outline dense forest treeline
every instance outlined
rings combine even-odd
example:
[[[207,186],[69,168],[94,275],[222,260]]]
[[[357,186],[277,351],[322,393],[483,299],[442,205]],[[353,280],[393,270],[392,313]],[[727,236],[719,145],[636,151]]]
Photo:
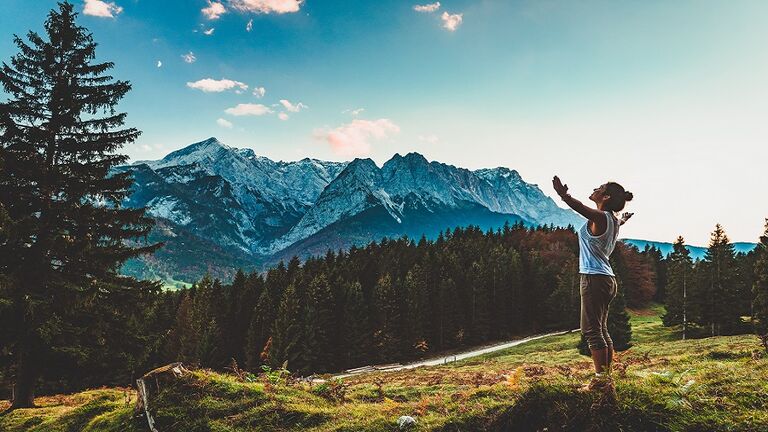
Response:
[[[444,231],[436,240],[389,239],[299,262],[296,257],[263,273],[238,273],[230,284],[205,277],[189,289],[145,294],[132,309],[115,304],[114,320],[97,326],[99,338],[88,338],[87,351],[75,357],[64,351],[55,354],[56,361],[44,373],[47,391],[59,391],[106,384],[128,385],[136,376],[156,366],[178,360],[204,367],[222,369],[230,366],[233,359],[241,366],[257,372],[263,363],[277,368],[287,360],[289,370],[303,374],[328,372],[375,363],[402,362],[436,353],[550,330],[577,328],[579,311],[578,244],[573,228],[540,227],[533,229],[519,224],[485,232],[474,226]],[[620,243],[612,258],[621,287],[629,306],[640,307],[652,299],[657,289],[655,264],[650,255]]]
[[[433,353],[551,330],[577,328],[579,311],[578,248],[573,230],[546,226],[528,230],[521,224],[485,232],[473,226],[444,231],[436,240],[389,239],[311,259],[300,264],[297,257],[262,274],[238,274],[230,286],[205,277],[191,289],[168,293],[162,317],[173,317],[168,342],[157,355],[161,358],[178,359],[208,367],[223,367],[233,358],[240,364],[256,370],[263,362],[277,368],[287,360],[289,369],[302,374],[328,372],[374,363],[402,362]],[[633,248],[621,245],[615,257],[631,304],[637,307],[648,302],[655,292],[655,272],[650,262]]]

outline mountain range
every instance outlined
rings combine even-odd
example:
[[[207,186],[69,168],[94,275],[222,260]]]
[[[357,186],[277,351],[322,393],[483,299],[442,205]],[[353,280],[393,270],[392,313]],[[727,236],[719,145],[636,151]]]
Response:
[[[485,229],[521,222],[526,225],[580,226],[585,220],[573,211],[561,208],[536,185],[525,182],[517,171],[503,167],[469,170],[427,159],[419,153],[396,154],[379,168],[372,159],[355,159],[349,162],[334,162],[307,158],[296,161],[274,161],[251,150],[229,147],[213,137],[173,152],[159,160],[138,162],[120,167],[116,171],[130,171],[135,179],[132,193],[123,205],[130,207],[145,207],[158,222],[148,240],[166,242],[165,247],[154,255],[129,262],[123,271],[138,276],[191,282],[207,272],[226,279],[238,267],[258,269],[295,255],[301,258],[393,237],[434,238],[444,229],[475,224]]]

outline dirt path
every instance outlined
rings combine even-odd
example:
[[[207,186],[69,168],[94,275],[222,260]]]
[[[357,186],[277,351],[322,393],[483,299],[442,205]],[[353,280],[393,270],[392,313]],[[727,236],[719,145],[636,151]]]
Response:
[[[482,355],[516,346],[535,340],[547,337],[561,335],[569,333],[569,331],[560,331],[539,335],[531,336],[526,338],[515,340],[458,353],[445,356],[437,357],[403,365],[399,364],[369,366],[348,370],[348,372],[331,376],[331,379],[336,378],[341,378],[377,371],[396,371],[415,368],[423,366],[433,366],[450,363],[461,360]],[[327,381],[322,379],[313,379],[312,382],[322,382]],[[578,329],[570,331],[578,331]]]

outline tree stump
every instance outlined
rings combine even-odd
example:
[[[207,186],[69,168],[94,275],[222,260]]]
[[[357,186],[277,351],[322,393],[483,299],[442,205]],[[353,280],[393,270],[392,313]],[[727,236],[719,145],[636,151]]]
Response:
[[[147,373],[137,380],[137,385],[139,397],[137,401],[136,412],[139,413],[143,412],[146,416],[149,427],[152,432],[159,432],[155,427],[154,420],[151,416],[149,402],[152,396],[160,393],[161,385],[169,381],[172,381],[183,376],[188,370],[184,368],[181,362],[176,362],[168,365],[157,368]]]

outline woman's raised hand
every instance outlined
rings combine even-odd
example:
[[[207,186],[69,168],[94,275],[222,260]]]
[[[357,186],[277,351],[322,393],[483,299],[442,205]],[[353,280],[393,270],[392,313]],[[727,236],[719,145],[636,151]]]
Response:
[[[568,192],[568,186],[563,184],[559,178],[559,177],[555,175],[552,180],[555,191],[561,196]]]
[[[625,222],[631,218],[634,214],[635,213],[630,212],[626,212],[622,214],[622,218]]]

